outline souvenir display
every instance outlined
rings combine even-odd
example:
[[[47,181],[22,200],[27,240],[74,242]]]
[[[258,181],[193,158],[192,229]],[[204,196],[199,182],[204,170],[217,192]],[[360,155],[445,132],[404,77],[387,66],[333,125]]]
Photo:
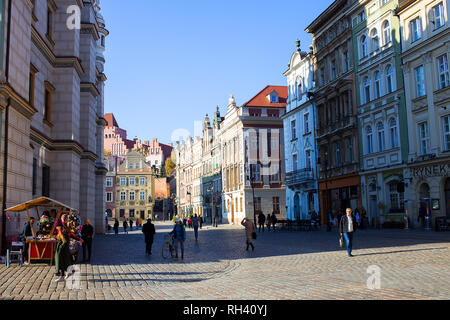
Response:
[[[54,237],[54,235],[51,235],[53,224],[53,219],[46,215],[42,215],[39,221],[39,229],[37,233],[37,237],[35,237],[39,240],[49,239]]]

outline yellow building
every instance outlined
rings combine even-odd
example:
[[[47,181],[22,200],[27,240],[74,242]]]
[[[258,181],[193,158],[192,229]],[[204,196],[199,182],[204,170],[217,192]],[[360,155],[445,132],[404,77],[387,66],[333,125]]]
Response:
[[[116,217],[121,219],[130,218],[134,220],[138,218],[146,219],[153,218],[154,198],[154,186],[155,168],[151,167],[145,160],[145,155],[135,150],[128,153],[118,167],[116,178]]]

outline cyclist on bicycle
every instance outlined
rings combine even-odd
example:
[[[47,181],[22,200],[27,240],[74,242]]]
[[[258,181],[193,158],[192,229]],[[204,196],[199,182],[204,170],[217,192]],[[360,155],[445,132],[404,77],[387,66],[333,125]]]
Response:
[[[173,235],[175,246],[176,257],[174,258],[178,258],[178,246],[182,247],[181,248],[181,257],[182,261],[184,258],[184,242],[186,238],[186,231],[185,226],[182,222],[180,218],[177,218],[173,230],[168,234]]]

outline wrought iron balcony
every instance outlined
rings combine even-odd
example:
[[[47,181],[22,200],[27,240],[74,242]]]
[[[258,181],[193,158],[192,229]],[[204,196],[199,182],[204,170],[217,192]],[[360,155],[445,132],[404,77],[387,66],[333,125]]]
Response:
[[[286,185],[289,186],[301,184],[313,181],[314,180],[314,176],[312,168],[307,168],[295,171],[286,173]]]

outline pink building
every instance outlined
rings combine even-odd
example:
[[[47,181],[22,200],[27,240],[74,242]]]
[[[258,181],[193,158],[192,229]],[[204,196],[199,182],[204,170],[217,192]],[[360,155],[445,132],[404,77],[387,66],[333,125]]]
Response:
[[[136,141],[127,139],[127,134],[126,130],[120,128],[113,114],[108,112],[104,117],[108,124],[104,128],[104,136],[105,134],[104,142],[104,146],[105,152],[114,156],[125,156],[129,150],[133,149]]]

